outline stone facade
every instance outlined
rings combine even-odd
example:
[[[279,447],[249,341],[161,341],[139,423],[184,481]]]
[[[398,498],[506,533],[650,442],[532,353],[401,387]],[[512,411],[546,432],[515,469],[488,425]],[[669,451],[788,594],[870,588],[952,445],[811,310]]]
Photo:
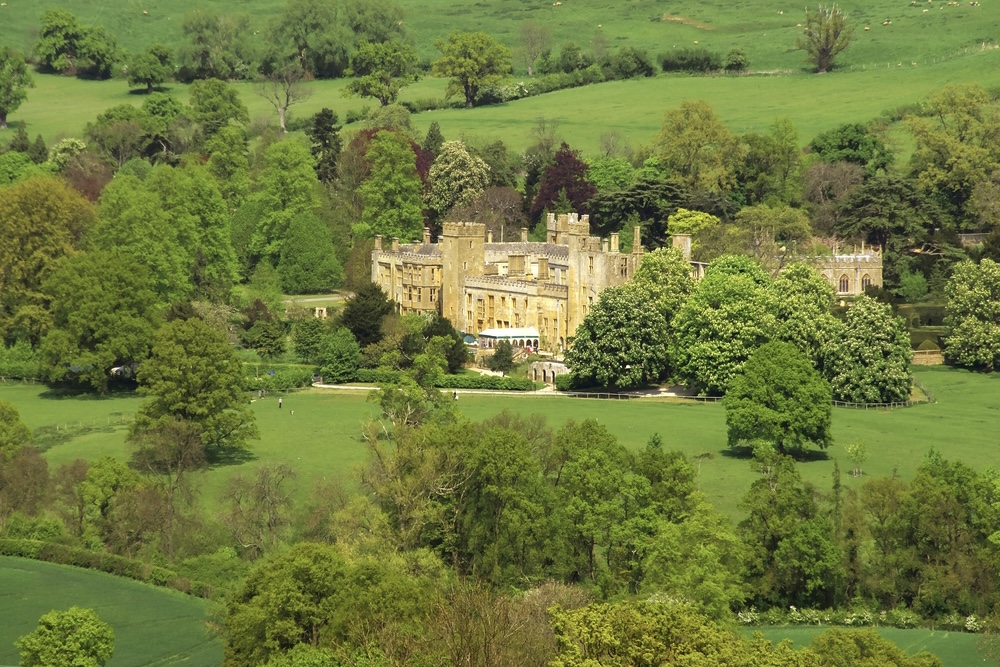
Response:
[[[848,298],[860,296],[868,286],[882,287],[882,253],[876,248],[867,248],[863,245],[860,252],[856,250],[848,255],[835,248],[832,256],[815,258],[804,260],[811,263],[816,269],[833,287],[838,298]]]
[[[396,238],[388,249],[378,237],[372,260],[372,280],[400,305],[401,313],[437,312],[450,320],[458,330],[472,334],[491,328],[535,327],[540,333],[540,349],[551,352],[561,352],[605,287],[622,284],[633,276],[643,253],[637,228],[630,248],[622,251],[617,233],[606,239],[590,236],[589,216],[565,215],[547,217],[546,242],[529,242],[524,229],[518,242],[495,243],[486,235],[485,226],[478,223],[444,223],[438,243],[431,243],[427,231],[421,244],[400,244]]]
[[[636,227],[630,248],[621,248],[618,233],[606,239],[591,236],[588,215],[548,215],[545,242],[528,242],[526,229],[522,229],[519,242],[495,243],[482,223],[445,222],[437,243],[432,243],[427,229],[421,243],[401,244],[394,238],[388,248],[378,236],[372,256],[372,281],[381,287],[399,305],[401,313],[438,313],[449,319],[458,330],[474,336],[487,329],[521,328],[534,327],[539,333],[539,349],[546,352],[561,353],[604,288],[625,283],[633,276],[644,254]],[[882,259],[879,252],[862,248],[861,253],[841,254],[809,260],[843,298],[861,295],[866,285],[882,285]],[[687,235],[675,235],[671,241],[690,260],[692,239]],[[704,276],[706,264],[692,261],[692,274],[697,280]]]

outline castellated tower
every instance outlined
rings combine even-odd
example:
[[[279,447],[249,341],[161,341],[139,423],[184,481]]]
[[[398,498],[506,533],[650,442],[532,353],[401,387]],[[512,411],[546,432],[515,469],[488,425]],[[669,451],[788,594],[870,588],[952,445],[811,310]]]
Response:
[[[464,282],[467,277],[483,276],[485,269],[485,243],[486,229],[484,224],[467,222],[445,222],[438,242],[440,246],[443,263],[442,298],[442,315],[452,322],[460,331],[469,331],[464,304]]]

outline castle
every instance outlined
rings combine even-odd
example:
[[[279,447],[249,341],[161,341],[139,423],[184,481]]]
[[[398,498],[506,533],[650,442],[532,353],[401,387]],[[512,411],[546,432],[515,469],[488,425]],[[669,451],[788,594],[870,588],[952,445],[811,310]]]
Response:
[[[372,256],[372,278],[400,307],[401,314],[438,313],[450,320],[457,329],[470,334],[516,338],[518,343],[554,353],[562,352],[604,288],[625,283],[634,275],[643,255],[638,226],[634,230],[631,248],[621,248],[618,233],[604,239],[590,235],[589,216],[548,214],[545,242],[528,242],[526,229],[522,229],[519,242],[496,243],[481,223],[445,222],[437,243],[431,243],[429,230],[425,229],[422,243],[402,244],[395,237],[387,249],[377,236]],[[869,284],[881,285],[881,255],[873,253],[858,255],[837,255],[813,261],[841,297],[856,296]],[[690,235],[675,235],[672,242],[690,259]],[[691,262],[694,278],[703,276],[706,264]]]

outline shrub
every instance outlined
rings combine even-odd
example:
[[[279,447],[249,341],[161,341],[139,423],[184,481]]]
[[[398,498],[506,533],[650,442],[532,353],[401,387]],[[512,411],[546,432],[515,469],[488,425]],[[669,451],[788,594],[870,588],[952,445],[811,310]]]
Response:
[[[309,366],[289,365],[247,364],[244,366],[247,389],[253,391],[263,390],[270,391],[278,391],[311,386],[315,368]]]
[[[743,72],[749,69],[750,62],[745,50],[740,47],[734,47],[727,52],[723,66],[726,71],[732,73]]]
[[[655,76],[655,69],[646,51],[628,46],[623,46],[614,54],[608,67],[609,78],[624,79]]]
[[[722,60],[719,54],[703,48],[685,48],[660,54],[659,61],[661,68],[664,72],[708,72],[717,71],[722,68]]]
[[[527,378],[505,377],[482,375],[462,374],[464,375],[442,375],[435,380],[434,386],[438,388],[453,389],[478,389],[512,391],[532,391],[535,387],[534,382]]]

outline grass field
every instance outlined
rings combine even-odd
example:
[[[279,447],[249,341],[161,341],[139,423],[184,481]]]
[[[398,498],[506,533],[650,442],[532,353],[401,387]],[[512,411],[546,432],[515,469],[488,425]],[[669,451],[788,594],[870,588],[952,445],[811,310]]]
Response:
[[[101,619],[113,626],[115,634],[115,654],[106,667],[137,667],[177,665],[204,667],[219,665],[222,659],[222,645],[208,633],[205,621],[207,602],[181,594],[103,573],[65,566],[16,558],[0,557],[0,607],[2,614],[0,625],[0,664],[17,665],[20,657],[12,643],[34,629],[40,616],[54,609],[65,610],[74,605],[94,609]]]
[[[766,131],[776,118],[788,117],[795,124],[802,145],[818,134],[846,122],[865,122],[885,110],[915,103],[949,83],[979,83],[990,88],[1000,86],[1000,50],[986,50],[938,64],[867,69],[821,76],[804,74],[776,76],[718,77],[659,76],[655,78],[606,83],[547,94],[501,105],[471,109],[448,109],[415,114],[413,124],[421,134],[436,120],[446,137],[483,141],[501,138],[514,150],[522,150],[533,141],[531,133],[539,117],[557,121],[559,137],[586,154],[597,154],[601,135],[614,129],[634,145],[649,144],[659,129],[664,112],[686,100],[706,99],[733,132]],[[31,138],[40,133],[49,144],[66,136],[82,136],[85,125],[107,108],[123,103],[141,104],[145,96],[131,94],[123,81],[93,82],[48,75],[36,75],[36,87],[10,121],[24,124]],[[292,109],[292,115],[308,116],[326,105],[344,117],[346,112],[372,105],[368,100],[343,97],[344,80],[311,82],[312,97]],[[252,83],[236,84],[253,117],[276,123],[274,110],[254,92]],[[426,78],[403,91],[402,100],[444,97],[445,80]],[[172,83],[168,91],[186,104],[188,98],[187,86]]]
[[[793,47],[804,15],[803,5],[776,0],[674,0],[668,4],[658,0],[578,0],[525,2],[521,0],[397,0],[404,11],[404,26],[423,58],[435,57],[434,41],[453,31],[484,30],[512,47],[516,45],[519,25],[527,19],[544,23],[551,32],[554,47],[570,40],[587,49],[599,33],[610,48],[627,44],[646,49],[652,54],[695,44],[722,52],[734,46],[744,47],[756,69],[797,69],[803,67],[803,56]],[[922,65],[1000,37],[1000,5],[988,1],[975,8],[964,1],[952,8],[944,0],[922,1],[916,7],[900,0],[845,0],[839,4],[858,27],[855,43],[841,58],[845,66],[917,62]],[[128,49],[136,51],[157,42],[175,47],[183,41],[181,26],[184,15],[195,9],[214,9],[224,13],[244,13],[250,16],[262,47],[266,36],[262,29],[286,6],[282,0],[43,0],[10,0],[0,11],[0,43],[27,50],[34,42],[40,15],[48,8],[61,7],[73,13],[83,22],[103,25]]]
[[[945,368],[921,367],[914,372],[938,398],[937,403],[890,411],[834,409],[834,444],[825,457],[798,465],[804,478],[829,490],[835,461],[839,460],[845,488],[858,487],[864,479],[849,477],[844,445],[857,441],[866,443],[869,453],[865,476],[889,475],[894,471],[909,479],[932,446],[951,459],[960,460],[979,470],[1000,463],[1000,440],[995,432],[1000,414],[1000,375],[981,375]],[[655,432],[660,434],[666,446],[699,459],[699,485],[716,507],[735,518],[739,517],[738,502],[754,478],[747,460],[731,456],[727,449],[722,405],[655,400],[603,401],[547,396],[464,394],[458,403],[463,414],[477,421],[505,409],[544,415],[554,427],[569,419],[597,418],[627,447],[639,450]],[[364,392],[310,390],[285,396],[284,409],[277,409],[276,395],[254,403],[262,438],[254,446],[254,460],[242,464],[222,466],[199,473],[197,483],[206,506],[215,508],[230,476],[265,462],[285,462],[298,471],[297,499],[304,502],[319,480],[353,480],[367,453],[360,437],[362,423],[377,411]],[[0,399],[11,401],[21,410],[23,421],[40,434],[51,467],[79,458],[92,459],[107,455],[126,459],[125,427],[117,413],[134,413],[139,399],[47,398],[39,385],[0,384]]]
[[[879,634],[895,643],[903,650],[910,654],[926,650],[940,658],[944,667],[968,667],[975,664],[984,664],[984,660],[977,648],[978,635],[965,633],[916,629],[905,630],[892,628],[876,628]],[[788,638],[798,647],[808,645],[814,637],[824,632],[828,628],[812,627],[766,627],[757,629],[769,640],[776,643]]]

